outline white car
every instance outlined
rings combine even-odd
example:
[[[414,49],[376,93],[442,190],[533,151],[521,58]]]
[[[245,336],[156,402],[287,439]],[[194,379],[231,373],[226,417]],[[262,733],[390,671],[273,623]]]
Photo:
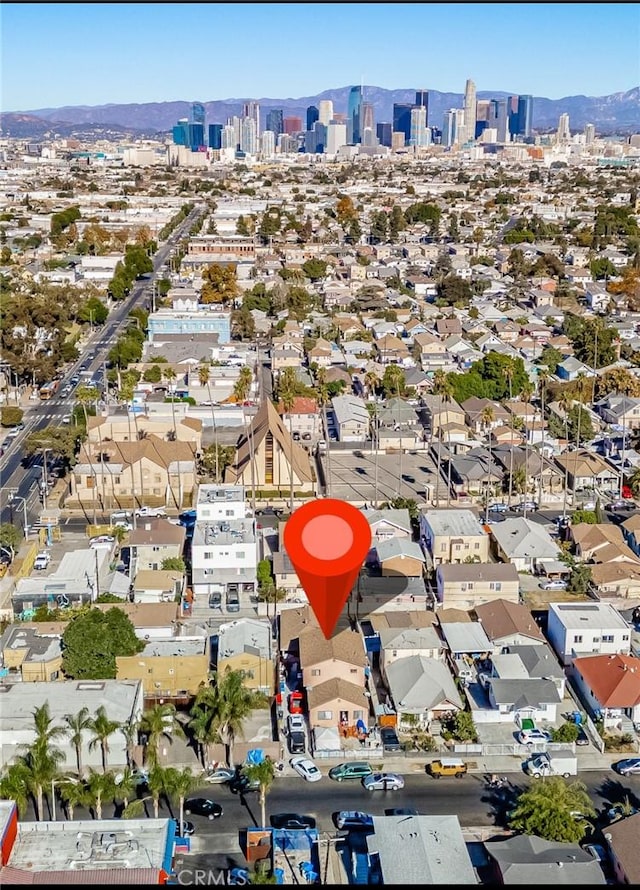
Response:
[[[315,764],[308,758],[299,756],[291,758],[289,762],[291,767],[303,778],[309,782],[316,782],[322,779],[322,774]]]
[[[528,745],[536,743],[545,742],[547,743],[551,741],[551,734],[545,731],[538,729],[534,729],[530,730],[523,730],[519,733],[518,738],[519,744]]]
[[[290,714],[287,719],[287,727],[289,733],[296,732],[305,731],[305,725],[304,718],[302,714]]]
[[[388,791],[401,790],[404,786],[404,779],[401,775],[394,773],[374,773],[362,779],[363,788],[371,792],[378,790]]]
[[[225,767],[218,767],[204,776],[204,781],[209,784],[221,784],[233,781],[236,777],[236,771],[237,770]]]
[[[567,586],[567,582],[563,580],[550,580],[540,585],[542,590],[564,590]]]
[[[166,515],[165,507],[155,507],[143,506],[135,510],[136,517],[162,517]]]
[[[61,419],[62,424],[68,425],[71,421],[72,417],[70,414],[65,414]]]

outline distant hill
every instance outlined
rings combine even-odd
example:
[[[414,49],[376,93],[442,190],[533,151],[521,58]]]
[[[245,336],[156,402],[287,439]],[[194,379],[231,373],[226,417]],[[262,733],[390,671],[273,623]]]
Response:
[[[100,132],[148,134],[169,132],[178,119],[189,116],[190,101],[166,102],[93,106],[71,106],[0,114],[0,129],[3,135],[27,138],[49,138],[53,135],[80,135],[100,128]],[[602,97],[571,96],[556,100],[534,96],[533,107],[533,128],[543,132],[556,128],[560,114],[569,113],[571,130],[582,130],[586,123],[593,123],[599,135],[634,133],[639,131],[640,87]],[[286,115],[296,115],[306,119],[306,108],[324,99],[332,100],[336,111],[346,111],[349,85],[306,97],[281,99],[264,97],[258,99],[261,111],[261,126],[264,127],[267,112],[273,108],[282,108]],[[374,105],[376,122],[391,121],[393,103],[414,102],[416,89],[389,90],[374,86],[364,86],[364,99]],[[429,90],[429,125],[441,126],[444,112],[453,107],[463,107],[462,93],[445,93]],[[227,118],[240,113],[247,97],[204,102],[208,122],[225,123]],[[510,92],[478,92],[478,99],[505,98]]]

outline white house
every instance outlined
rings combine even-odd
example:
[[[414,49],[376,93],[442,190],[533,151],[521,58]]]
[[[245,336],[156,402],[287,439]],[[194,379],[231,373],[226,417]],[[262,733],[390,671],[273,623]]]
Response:
[[[234,594],[251,593],[255,590],[258,555],[257,539],[254,519],[230,519],[224,520],[196,522],[192,543],[192,585],[195,596],[207,597],[214,593],[225,595]]]
[[[631,628],[617,610],[610,603],[596,602],[583,602],[579,603],[553,603],[549,605],[547,635],[550,643],[563,664],[568,665],[578,656],[609,654],[629,655]]]

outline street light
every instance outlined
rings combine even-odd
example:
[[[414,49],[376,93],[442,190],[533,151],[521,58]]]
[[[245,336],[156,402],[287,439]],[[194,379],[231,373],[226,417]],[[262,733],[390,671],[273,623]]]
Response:
[[[10,491],[9,498],[8,500],[10,505],[12,505],[14,501],[22,501],[23,508],[24,514],[24,533],[26,538],[28,531],[27,504],[26,498],[18,495],[17,491]]]

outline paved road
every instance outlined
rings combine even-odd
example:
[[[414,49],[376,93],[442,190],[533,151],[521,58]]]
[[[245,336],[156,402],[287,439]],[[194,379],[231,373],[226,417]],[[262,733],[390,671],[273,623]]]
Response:
[[[75,401],[72,396],[64,399],[59,394],[49,401],[37,404],[27,409],[24,421],[25,429],[13,440],[0,461],[0,471],[2,482],[0,490],[0,523],[17,521],[24,526],[25,502],[28,525],[32,525],[41,509],[38,486],[43,470],[41,456],[35,456],[25,467],[23,445],[29,434],[46,426],[61,424],[61,417],[71,412]],[[85,344],[83,354],[66,372],[65,380],[82,371],[92,371],[92,379],[97,382],[103,379],[107,354],[122,328],[126,327],[128,314],[133,308],[146,302],[145,293],[181,237],[191,226],[202,209],[196,207],[157,252],[152,260],[154,268],[150,278],[135,284],[129,296],[111,311],[104,326],[94,332]],[[15,492],[13,504],[9,505],[10,492]]]

